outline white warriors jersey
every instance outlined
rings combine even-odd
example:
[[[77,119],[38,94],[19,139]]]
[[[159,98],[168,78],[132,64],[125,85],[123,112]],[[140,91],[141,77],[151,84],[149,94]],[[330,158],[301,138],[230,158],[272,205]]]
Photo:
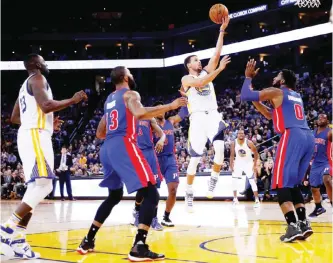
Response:
[[[208,111],[217,110],[218,108],[214,86],[212,82],[210,82],[204,87],[200,88],[194,87],[190,87],[186,90],[186,94],[188,99],[188,105],[187,105],[189,113],[200,112]],[[199,75],[200,76],[189,75],[195,78],[203,77],[204,76],[208,73],[204,70],[202,70]]]
[[[20,129],[43,129],[49,131],[52,135],[53,131],[53,112],[45,114],[38,105],[32,93],[28,89],[28,80],[35,75],[30,75],[25,81],[22,86],[19,92],[19,98],[20,118],[21,124]],[[53,99],[52,91],[49,85],[47,85],[47,94],[49,99]]]
[[[235,161],[238,162],[245,162],[245,163],[249,162],[253,162],[252,151],[249,147],[248,145],[248,141],[246,138],[241,146],[236,138],[235,143],[235,149],[236,157]]]

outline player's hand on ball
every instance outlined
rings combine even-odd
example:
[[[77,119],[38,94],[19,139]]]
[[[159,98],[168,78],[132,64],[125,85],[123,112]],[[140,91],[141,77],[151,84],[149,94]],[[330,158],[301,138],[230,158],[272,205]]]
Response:
[[[257,74],[259,70],[259,68],[255,69],[256,63],[257,62],[253,59],[252,58],[249,62],[248,60],[247,66],[246,64],[245,76],[249,78],[254,78]]]
[[[76,104],[82,101],[83,99],[85,102],[88,98],[87,94],[82,90],[80,91],[75,93],[73,97],[72,98]]]
[[[230,19],[230,18],[231,17],[227,16],[222,19],[222,23],[220,29],[221,30],[225,30],[227,27],[229,23]]]
[[[164,140],[161,140],[161,139],[156,143],[155,148],[156,152],[159,153],[163,150],[164,144]]]
[[[231,58],[227,55],[225,56],[224,56],[220,62],[219,68],[220,70],[224,70],[227,64],[229,64],[231,62]]]
[[[180,97],[182,98],[178,98],[171,103],[171,107],[172,109],[176,109],[180,107],[188,105],[187,104],[187,98],[185,97]]]
[[[54,131],[60,131],[61,127],[64,122],[64,121],[59,119],[59,116],[58,116],[54,119],[53,123],[53,127]]]

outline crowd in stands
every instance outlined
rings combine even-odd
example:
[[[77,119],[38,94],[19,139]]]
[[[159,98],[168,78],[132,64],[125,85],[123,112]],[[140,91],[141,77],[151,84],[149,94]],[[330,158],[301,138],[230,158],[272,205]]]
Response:
[[[225,160],[222,170],[229,171],[230,146],[232,141],[236,138],[239,129],[245,129],[246,137],[254,142],[260,154],[260,159],[257,165],[258,184],[260,189],[265,190],[269,196],[270,182],[277,145],[279,139],[273,128],[272,121],[269,121],[259,114],[251,103],[241,103],[240,98],[240,87],[243,79],[235,78],[236,85],[231,81],[230,86],[223,89],[223,93],[217,95],[219,109],[229,126],[224,132],[225,148]],[[65,120],[66,124],[62,130],[54,136],[55,149],[59,149],[63,143],[68,144],[68,151],[73,157],[73,176],[81,176],[102,175],[102,166],[99,159],[99,149],[103,142],[95,137],[96,129],[100,119],[103,115],[103,108],[95,109],[94,115],[87,123],[82,133],[77,133],[73,140],[69,141],[69,135],[74,128],[77,117],[82,115],[86,106],[85,104],[74,106],[61,113],[61,118]],[[7,111],[9,105],[3,104],[1,120],[1,151],[1,196],[8,198],[23,196],[24,188],[24,177],[16,146],[16,128],[10,124],[10,112]],[[308,121],[311,128],[315,128],[315,118],[321,113],[327,113],[329,120],[332,120],[332,78],[328,75],[317,74],[310,77],[306,76],[299,79],[296,90],[302,94]],[[187,132],[190,121],[186,119],[175,126],[175,151],[180,173],[186,171],[190,158],[187,151]],[[207,143],[204,155],[198,167],[198,172],[210,172],[213,161],[214,152],[212,144]],[[154,101],[162,99],[158,97],[143,100],[143,105],[152,105]],[[174,99],[179,94],[174,94],[164,101]],[[172,112],[168,115],[176,114],[178,112]],[[55,155],[61,151],[55,150]]]

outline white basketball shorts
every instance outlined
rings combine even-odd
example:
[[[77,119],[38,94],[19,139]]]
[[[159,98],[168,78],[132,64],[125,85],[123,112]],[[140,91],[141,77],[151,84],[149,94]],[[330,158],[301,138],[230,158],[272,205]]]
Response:
[[[222,115],[216,110],[212,111],[200,112],[195,112],[190,115],[190,124],[188,138],[188,146],[189,154],[193,157],[198,157],[203,155],[204,149],[208,139],[212,143],[219,135],[223,135],[223,131],[226,127],[226,123],[222,119]],[[219,138],[219,139],[223,140],[223,137]]]
[[[232,177],[239,178],[241,178],[244,172],[248,179],[250,179],[254,177],[253,168],[253,162],[237,162],[237,159],[234,163],[234,172],[232,173]]]
[[[24,173],[27,182],[31,182],[39,178],[55,178],[54,172],[54,155],[51,137],[51,133],[45,129],[19,129],[17,139],[18,149],[20,157],[22,161]]]

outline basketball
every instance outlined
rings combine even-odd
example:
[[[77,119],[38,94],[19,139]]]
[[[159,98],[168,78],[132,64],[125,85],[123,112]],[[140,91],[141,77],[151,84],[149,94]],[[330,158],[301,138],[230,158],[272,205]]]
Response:
[[[228,10],[226,6],[222,4],[216,4],[211,7],[209,12],[209,16],[212,22],[213,22],[217,24],[222,24],[223,18],[224,18],[229,15],[229,14]]]

